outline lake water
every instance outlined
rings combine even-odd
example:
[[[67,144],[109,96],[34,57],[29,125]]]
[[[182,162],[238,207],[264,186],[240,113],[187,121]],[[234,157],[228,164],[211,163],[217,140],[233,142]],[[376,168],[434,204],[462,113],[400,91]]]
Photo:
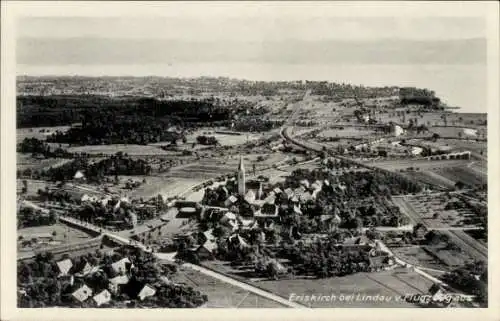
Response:
[[[428,88],[435,91],[437,95],[448,105],[461,107],[460,112],[479,113],[487,112],[487,67],[482,65],[346,65],[306,64],[276,64],[254,63],[184,63],[186,64],[142,65],[83,65],[36,66],[18,65],[18,75],[69,75],[73,74],[98,76],[103,75],[125,75],[142,76],[151,75],[176,77],[220,76],[268,81],[277,80],[323,80],[373,86],[412,86]]]

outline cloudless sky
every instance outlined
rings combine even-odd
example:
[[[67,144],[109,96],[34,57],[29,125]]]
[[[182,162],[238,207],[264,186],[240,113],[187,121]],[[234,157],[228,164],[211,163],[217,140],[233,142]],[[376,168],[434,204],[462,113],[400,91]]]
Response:
[[[389,16],[336,16],[334,7],[302,7],[296,3],[289,6],[272,5],[264,6],[252,2],[246,11],[240,5],[237,10],[228,10],[232,5],[207,6],[206,10],[189,10],[189,4],[176,10],[158,8],[162,15],[101,17],[67,16],[24,17],[17,21],[17,54],[18,74],[150,75],[171,76],[225,76],[266,80],[315,79],[373,84],[397,81],[386,85],[413,84],[423,86],[442,86],[430,89],[444,92],[453,103],[467,105],[480,105],[470,109],[485,109],[486,65],[486,24],[484,18],[472,16],[467,17]]]

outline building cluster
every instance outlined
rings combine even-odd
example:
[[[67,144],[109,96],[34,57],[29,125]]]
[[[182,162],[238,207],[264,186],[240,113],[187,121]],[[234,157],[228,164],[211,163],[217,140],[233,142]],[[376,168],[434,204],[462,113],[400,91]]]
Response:
[[[69,258],[64,259],[56,262],[58,273],[57,279],[69,287],[64,291],[68,293],[68,298],[76,304],[80,304],[85,303],[97,307],[110,303],[113,299],[118,300],[124,293],[129,299],[142,301],[157,294],[154,286],[140,282],[133,278],[134,271],[136,268],[129,258],[125,257],[112,263],[109,270],[101,266],[94,266],[84,259],[76,262]],[[92,279],[107,280],[107,284],[98,284],[92,281]],[[20,292],[24,291],[20,288]]]

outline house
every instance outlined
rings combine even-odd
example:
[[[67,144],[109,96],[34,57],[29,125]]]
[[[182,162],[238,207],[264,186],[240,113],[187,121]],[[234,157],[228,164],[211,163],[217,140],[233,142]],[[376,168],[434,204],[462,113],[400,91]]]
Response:
[[[276,205],[272,204],[264,204],[261,209],[257,210],[254,214],[254,217],[257,218],[277,218],[278,216],[278,208]]]
[[[98,294],[93,297],[94,302],[98,305],[96,306],[100,306],[102,305],[110,302],[111,300],[111,295],[109,291],[105,290],[103,290]]]
[[[313,191],[320,191],[321,189],[321,183],[316,183],[318,182],[320,181],[318,181],[316,182],[315,182],[312,184],[311,185],[310,189]]]
[[[231,212],[227,212],[220,218],[219,222],[234,229],[237,228],[238,225],[236,219],[237,221],[237,215]]]
[[[306,179],[302,180],[298,183],[302,186],[306,188],[309,188],[310,186],[310,184],[308,180]]]
[[[82,171],[78,170],[77,170],[73,178],[78,181],[81,181],[85,180],[85,176]]]
[[[254,224],[255,220],[251,219],[244,219],[240,218],[239,221],[240,224],[242,228],[246,228],[245,229],[249,228]]]
[[[362,235],[357,238],[356,237],[355,244],[358,245],[369,245],[373,244],[373,241],[369,239],[366,235]]]
[[[340,217],[337,213],[335,213],[333,218],[332,223],[333,224],[337,226],[339,226],[340,225],[342,221]]]
[[[429,294],[431,295],[431,299],[433,303],[441,303],[446,300],[446,292],[440,284],[436,283],[434,283],[429,289]]]
[[[107,206],[108,202],[112,200],[112,198],[108,196],[104,198],[100,201],[103,206]]]
[[[238,198],[236,196],[232,195],[228,197],[224,203],[225,207],[229,207],[228,208],[233,205],[238,201]]]
[[[96,202],[98,200],[97,197],[92,197],[86,194],[85,194],[81,197],[80,201],[83,202]]]
[[[214,253],[215,251],[218,247],[217,243],[213,240],[207,240],[201,245],[196,249],[196,255],[197,253],[199,259],[213,259],[214,257]]]
[[[129,283],[129,279],[126,275],[122,275],[113,278],[109,280],[108,289],[113,293],[119,293],[121,287],[124,286]]]
[[[383,256],[379,256],[371,257],[370,255],[369,260],[369,268],[371,272],[379,271],[383,270],[385,266],[384,262],[384,258]]]
[[[59,276],[64,276],[68,274],[73,265],[72,261],[70,259],[66,259],[56,263],[59,269]]]
[[[285,189],[284,193],[286,194],[288,199],[291,199],[294,195],[294,191],[290,188],[286,188],[288,189]]]
[[[282,193],[283,191],[278,187],[277,187],[273,189],[273,192],[277,195]]]
[[[214,241],[216,240],[215,236],[213,234],[213,229],[208,229],[208,230],[203,232],[204,238],[205,240]]]
[[[269,195],[264,199],[264,203],[270,204],[274,204],[276,200],[276,198],[274,194],[275,193],[273,193]]]
[[[78,263],[78,264],[73,266],[72,269],[71,269],[74,274],[80,276],[84,276],[88,274],[93,271],[93,266],[88,263],[87,261],[83,260]]]
[[[249,203],[252,204],[256,199],[255,193],[251,190],[249,190],[245,195],[244,200]]]
[[[236,214],[235,214],[231,212],[226,212],[221,219],[221,221],[232,220],[236,220],[237,217]]]
[[[238,234],[233,234],[233,235],[229,237],[229,243],[232,245],[241,249],[241,248],[250,247],[250,245]]]
[[[305,186],[301,186],[297,187],[297,188],[293,190],[294,194],[294,196],[298,197],[299,199],[301,195],[305,192],[306,192],[306,188],[303,187]]]
[[[152,287],[146,284],[141,290],[137,296],[141,301],[148,297],[154,296],[156,292],[156,290]]]
[[[77,301],[82,302],[86,301],[90,296],[92,296],[93,291],[85,284],[79,288],[72,293],[72,297],[76,299]]]
[[[312,194],[306,191],[304,191],[299,197],[301,203],[307,203],[308,201],[312,201],[314,198]]]
[[[133,265],[128,258],[124,258],[112,264],[111,266],[115,273],[120,274],[128,273],[133,266]]]

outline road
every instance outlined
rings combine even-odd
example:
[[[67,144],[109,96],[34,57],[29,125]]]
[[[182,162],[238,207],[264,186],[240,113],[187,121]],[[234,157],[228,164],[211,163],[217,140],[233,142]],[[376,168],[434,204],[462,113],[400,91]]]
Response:
[[[270,292],[261,289],[248,284],[226,276],[206,268],[196,265],[190,263],[186,263],[182,265],[206,275],[220,280],[224,282],[240,288],[244,290],[248,291],[260,296],[274,301],[291,308],[306,308],[308,307],[288,300]]]
[[[293,308],[304,308],[307,307],[290,301],[270,292],[261,289],[246,283],[237,280],[206,268],[190,263],[185,263],[182,265],[206,275],[217,279],[255,294],[279,303],[285,306]],[[98,231],[102,231],[103,235],[108,237],[120,243],[136,246],[147,252],[152,252],[151,248],[137,241],[133,241],[128,238],[110,231],[102,229],[89,223],[79,221],[72,218],[63,217],[64,220],[70,221],[74,224],[79,225],[84,228],[91,229]],[[166,255],[153,253],[160,259],[164,259]]]
[[[453,240],[462,248],[466,250],[475,257],[481,260],[487,261],[487,249],[482,245],[462,231],[451,230],[453,231],[444,231],[444,233],[449,234],[451,240]],[[318,144],[312,144],[309,142],[300,141],[290,136],[289,127],[284,127],[281,132],[281,134],[285,139],[290,141],[295,144],[307,149],[318,152],[323,150],[322,146]],[[432,281],[440,284],[444,284],[443,282],[415,266],[409,264],[398,258],[380,241],[382,247],[389,253],[393,255],[397,263],[406,266],[411,267],[419,274]],[[408,216],[413,220],[415,224],[420,222],[426,226],[419,214],[414,211],[406,202],[402,201],[401,204]],[[366,164],[362,164],[351,159],[335,155],[335,157],[349,161],[354,164],[370,168],[374,168],[371,166]]]

